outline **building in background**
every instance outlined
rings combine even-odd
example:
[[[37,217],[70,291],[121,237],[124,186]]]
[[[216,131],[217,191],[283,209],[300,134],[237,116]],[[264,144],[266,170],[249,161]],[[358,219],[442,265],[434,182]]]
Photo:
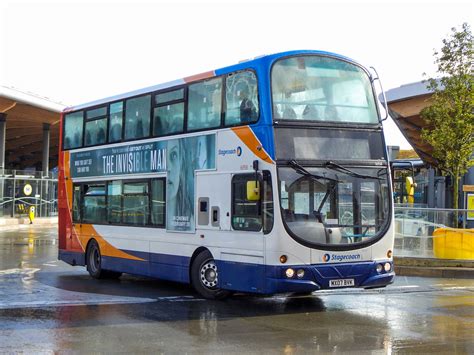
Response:
[[[418,202],[424,204],[428,207],[439,208],[451,208],[453,195],[452,191],[453,185],[450,178],[441,176],[437,168],[437,160],[432,156],[433,148],[421,139],[421,131],[426,125],[420,114],[421,110],[430,105],[430,100],[432,93],[426,88],[426,84],[422,82],[418,82],[404,85],[387,91],[386,96],[390,114],[394,121],[420,158],[418,161],[412,160],[415,182],[421,185],[416,188],[418,195]],[[474,184],[474,168],[472,168],[461,178],[459,196],[460,200],[458,205],[462,208],[467,208],[467,195],[463,190],[467,189]],[[402,174],[403,171],[411,170],[410,160],[397,161],[395,158],[394,163],[394,170],[396,175],[397,170]],[[402,184],[394,185],[394,192],[402,197],[403,193],[402,190],[407,188]],[[474,223],[470,221],[469,225],[474,228]],[[397,178],[393,181],[397,184]]]
[[[58,162],[59,129],[60,113],[66,106],[42,97],[12,88],[0,86],[0,217],[19,217],[27,215],[29,207],[35,206],[37,216],[48,216],[56,214],[56,204],[57,184],[56,173]]]

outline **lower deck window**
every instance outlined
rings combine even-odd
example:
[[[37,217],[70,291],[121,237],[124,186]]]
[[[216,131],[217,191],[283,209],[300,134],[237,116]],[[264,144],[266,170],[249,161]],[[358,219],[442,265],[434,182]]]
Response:
[[[124,181],[118,180],[100,184],[83,184],[74,186],[73,202],[73,221],[81,223],[110,224],[122,224],[140,226],[145,226],[149,225],[161,227],[165,227],[165,211],[166,207],[165,196],[166,179],[162,178],[157,178],[144,181]]]
[[[127,224],[140,225],[144,225],[148,224],[149,214],[148,185],[148,183],[125,183],[123,189],[123,211],[122,209],[123,217],[123,223]]]
[[[83,222],[92,223],[103,223],[106,219],[106,204],[105,185],[87,185],[84,187],[83,210]]]

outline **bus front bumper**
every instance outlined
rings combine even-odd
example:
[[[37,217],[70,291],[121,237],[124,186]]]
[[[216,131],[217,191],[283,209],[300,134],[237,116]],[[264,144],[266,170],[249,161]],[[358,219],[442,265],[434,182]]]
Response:
[[[395,275],[393,268],[393,264],[391,260],[386,261],[368,262],[327,264],[305,265],[278,266],[271,268],[267,274],[266,290],[268,294],[293,292],[298,293],[307,293],[324,289],[353,288],[371,288],[384,287],[392,283]],[[391,266],[389,271],[377,271],[377,265],[386,263],[390,263]],[[288,277],[286,273],[289,268],[293,269],[294,273],[292,277]],[[339,286],[330,280],[347,280]],[[300,279],[297,275],[297,272],[302,270],[304,271],[304,275]]]

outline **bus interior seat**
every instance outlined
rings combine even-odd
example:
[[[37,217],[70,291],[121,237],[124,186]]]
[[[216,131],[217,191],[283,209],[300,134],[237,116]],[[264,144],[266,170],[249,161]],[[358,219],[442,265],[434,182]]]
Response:
[[[305,221],[309,219],[307,214],[301,213],[295,213],[294,216],[295,221]]]
[[[282,117],[280,112],[277,106],[275,105],[273,105],[273,118],[276,119],[281,119]]]
[[[339,120],[337,107],[331,106],[327,106],[324,113],[324,119],[328,121],[335,121]]]
[[[85,141],[85,145],[87,146],[92,144],[92,139],[91,135],[89,131],[86,132]]]
[[[332,244],[341,244],[342,242],[342,236],[341,229],[339,228],[327,228],[326,231],[326,239],[327,243]]]
[[[305,108],[302,115],[303,119],[308,120],[316,120],[320,119],[320,115],[318,110],[314,105],[308,104]]]
[[[110,136],[110,140],[114,142],[117,141],[119,141],[121,138],[122,129],[121,125],[117,124],[114,124],[111,129]]]
[[[289,107],[287,107],[283,112],[282,118],[283,117],[285,119],[296,119],[297,117],[297,116],[293,108]]]
[[[105,138],[105,130],[102,128],[100,128],[97,134],[97,139],[96,143],[102,144],[100,143],[105,143],[106,139]]]
[[[77,131],[74,135],[74,138],[73,147],[80,147],[82,144],[82,140],[81,133],[80,135]]]
[[[294,212],[289,209],[284,209],[284,217],[286,221],[291,222],[295,220],[295,217]]]

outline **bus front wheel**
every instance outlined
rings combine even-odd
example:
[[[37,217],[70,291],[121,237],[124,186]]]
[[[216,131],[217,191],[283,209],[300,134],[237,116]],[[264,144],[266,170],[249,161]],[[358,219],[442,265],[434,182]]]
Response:
[[[109,278],[116,278],[120,277],[122,273],[108,270],[104,270],[102,267],[102,258],[99,246],[95,240],[91,240],[88,246],[86,256],[86,260],[87,270],[91,277],[98,279]]]
[[[203,297],[207,299],[223,299],[229,296],[232,292],[220,289],[217,287],[218,283],[218,271],[217,266],[210,252],[206,250],[200,253],[195,259],[191,267],[191,278],[192,284],[196,291]]]

